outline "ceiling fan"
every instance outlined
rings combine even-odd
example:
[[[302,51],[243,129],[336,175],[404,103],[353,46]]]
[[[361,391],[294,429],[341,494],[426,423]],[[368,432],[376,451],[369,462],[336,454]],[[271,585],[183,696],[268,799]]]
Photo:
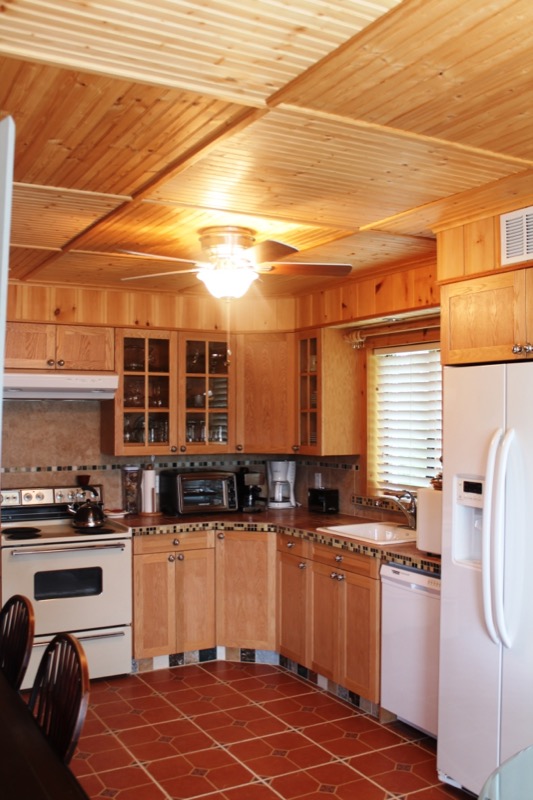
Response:
[[[343,277],[351,272],[351,264],[321,264],[283,261],[278,263],[278,260],[298,251],[295,247],[273,240],[268,240],[255,244],[255,231],[244,227],[228,226],[213,226],[199,230],[199,238],[201,247],[206,256],[206,262],[150,254],[133,251],[120,251],[127,254],[147,258],[181,263],[185,265],[193,265],[191,269],[179,269],[169,272],[161,272],[123,278],[123,281],[139,280],[175,274],[196,273],[198,278],[203,281],[212,295],[219,298],[243,296],[258,275],[269,274],[278,275]]]

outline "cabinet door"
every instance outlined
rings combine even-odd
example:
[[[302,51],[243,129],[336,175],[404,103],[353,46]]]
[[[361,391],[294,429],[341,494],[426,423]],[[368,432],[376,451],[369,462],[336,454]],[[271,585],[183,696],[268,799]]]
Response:
[[[306,559],[278,551],[278,649],[281,654],[301,665],[309,665],[309,651],[310,637],[308,627],[308,616],[310,607],[311,591],[310,569],[311,563]]]
[[[276,650],[276,537],[275,533],[227,531],[217,533],[216,552],[216,596],[217,618],[217,643],[223,646],[269,650]]]
[[[516,270],[441,286],[441,352],[443,364],[480,363],[511,360],[525,357],[523,353],[513,354],[514,344],[526,344],[528,333],[526,329],[526,270]]]
[[[180,334],[179,341],[180,364],[179,385],[180,412],[178,433],[181,452],[192,454],[229,452],[234,445],[234,395],[235,391],[233,377],[234,367],[232,349],[225,334],[205,336],[194,334]]]
[[[113,328],[97,327],[82,327],[56,326],[56,362],[58,367],[67,370],[114,371],[114,332]]]
[[[176,653],[216,647],[215,616],[215,549],[205,550],[190,550],[178,553],[175,560],[176,578]]]
[[[237,372],[236,421],[236,450],[251,453],[290,453],[295,443],[294,421],[295,413],[294,371],[295,367],[293,334],[274,333],[240,335],[237,340],[236,357]]]
[[[311,669],[332,680],[336,679],[339,656],[340,627],[341,623],[340,616],[341,605],[340,600],[341,582],[337,580],[337,571],[322,563],[313,562],[311,572],[312,590],[311,653]]]
[[[116,362],[120,371],[118,390],[114,401],[103,401],[101,405],[101,447],[103,452],[118,455],[164,455],[177,451],[177,333],[158,331],[148,332],[121,330],[116,332]]]
[[[55,325],[9,322],[6,324],[5,369],[55,369]]]
[[[144,555],[135,555],[133,561],[134,592],[133,603],[133,625],[134,657],[139,658],[176,653],[175,554],[163,552]]]
[[[342,607],[340,617],[342,622],[340,656],[337,681],[346,688],[374,703],[379,703],[380,687],[380,581],[345,571],[342,589]]]

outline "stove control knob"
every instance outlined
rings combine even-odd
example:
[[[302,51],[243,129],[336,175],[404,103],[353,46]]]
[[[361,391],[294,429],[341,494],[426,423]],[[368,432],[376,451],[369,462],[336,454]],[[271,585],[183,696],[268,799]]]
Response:
[[[55,492],[55,498],[56,502],[62,502],[64,497],[63,491],[59,490]]]
[[[31,493],[27,492],[23,494],[23,501],[27,503],[31,502],[33,498],[33,496]]]
[[[35,496],[36,501],[41,502],[43,502],[44,498],[44,496],[43,492],[37,492]]]

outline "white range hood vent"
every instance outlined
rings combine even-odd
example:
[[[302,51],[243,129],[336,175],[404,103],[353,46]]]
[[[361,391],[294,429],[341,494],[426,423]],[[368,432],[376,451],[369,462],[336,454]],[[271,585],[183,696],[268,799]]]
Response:
[[[4,373],[3,380],[3,399],[18,399],[97,400],[113,399],[118,386],[118,375],[114,374],[68,373],[60,371],[52,371],[44,373]]]
[[[501,260],[502,266],[529,260],[533,258],[533,207],[528,207],[515,211],[500,216]]]

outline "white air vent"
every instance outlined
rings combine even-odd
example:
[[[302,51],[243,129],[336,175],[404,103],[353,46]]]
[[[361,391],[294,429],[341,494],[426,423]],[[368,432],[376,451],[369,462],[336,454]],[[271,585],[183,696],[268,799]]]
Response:
[[[501,242],[501,266],[533,259],[533,206],[500,216]]]

